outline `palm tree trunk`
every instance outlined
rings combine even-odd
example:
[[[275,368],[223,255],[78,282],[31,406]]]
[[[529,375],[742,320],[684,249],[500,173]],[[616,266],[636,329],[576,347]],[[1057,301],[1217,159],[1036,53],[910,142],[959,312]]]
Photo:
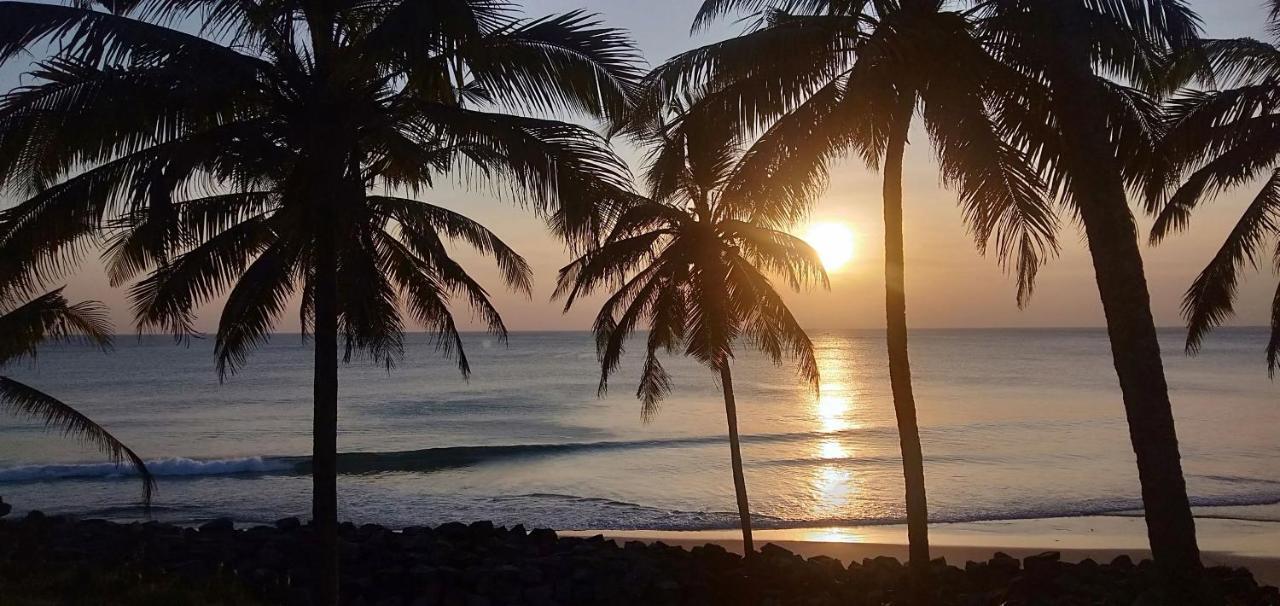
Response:
[[[322,223],[317,236],[314,317],[315,356],[313,404],[313,522],[318,539],[316,575],[316,603],[325,606],[338,604],[339,572],[336,471],[337,395],[337,308],[336,259],[334,249],[333,227]]]
[[[1174,419],[1156,333],[1134,219],[1129,208],[1124,183],[1108,139],[1107,127],[1096,108],[1100,106],[1100,93],[1092,70],[1086,35],[1071,35],[1072,26],[1066,27],[1061,38],[1062,59],[1050,76],[1064,140],[1064,159],[1072,178],[1071,188],[1086,233],[1107,324],[1114,365],[1120,383],[1132,446],[1135,452],[1151,549],[1154,559],[1174,579],[1188,579],[1197,575],[1201,566],[1194,525],[1181,465]],[[1064,25],[1079,17],[1067,10],[1062,16]]]
[[[905,486],[910,564],[919,570],[929,564],[928,516],[922,451],[911,379],[906,316],[903,217],[903,161],[914,105],[913,95],[902,102],[890,134],[883,169],[883,185],[885,234],[886,323],[890,379],[902,455]]]
[[[754,553],[754,548],[749,505],[740,446],[737,418],[736,406],[729,363],[725,362],[720,367],[720,371],[729,435],[731,458],[731,463],[744,546],[744,552],[748,558]]]

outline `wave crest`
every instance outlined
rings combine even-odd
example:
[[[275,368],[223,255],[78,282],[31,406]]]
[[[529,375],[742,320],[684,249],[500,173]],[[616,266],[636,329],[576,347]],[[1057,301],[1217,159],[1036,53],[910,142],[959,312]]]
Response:
[[[266,473],[290,471],[297,465],[289,460],[254,456],[212,460],[200,460],[181,457],[164,458],[145,462],[148,469],[156,477],[172,477],[225,475],[247,473]],[[136,472],[129,465],[108,463],[88,463],[84,464],[43,464],[14,466],[0,469],[0,483],[24,482],[45,480],[103,478],[136,476]]]

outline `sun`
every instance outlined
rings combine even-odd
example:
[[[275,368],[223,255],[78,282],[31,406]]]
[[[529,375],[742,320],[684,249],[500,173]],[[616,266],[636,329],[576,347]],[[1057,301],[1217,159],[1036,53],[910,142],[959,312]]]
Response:
[[[855,244],[854,233],[845,224],[828,222],[812,224],[803,238],[817,251],[824,266],[829,272],[840,269],[853,259]]]

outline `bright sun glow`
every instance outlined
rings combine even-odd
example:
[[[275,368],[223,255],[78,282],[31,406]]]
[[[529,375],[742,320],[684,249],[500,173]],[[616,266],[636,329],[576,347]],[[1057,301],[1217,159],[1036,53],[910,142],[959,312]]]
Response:
[[[853,232],[845,225],[841,223],[819,223],[811,226],[803,238],[818,252],[824,267],[829,271],[838,270],[852,260],[854,253],[855,240]]]

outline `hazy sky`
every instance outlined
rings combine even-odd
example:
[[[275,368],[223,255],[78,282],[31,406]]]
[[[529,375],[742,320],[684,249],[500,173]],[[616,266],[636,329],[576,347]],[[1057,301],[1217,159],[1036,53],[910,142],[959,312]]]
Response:
[[[1061,255],[1042,270],[1036,294],[1027,310],[1015,307],[1013,280],[1000,272],[994,259],[979,256],[962,226],[954,195],[940,188],[930,148],[918,131],[908,152],[906,191],[907,285],[909,322],[915,327],[1096,326],[1103,322],[1091,266],[1077,225],[1063,223]],[[788,296],[802,323],[811,328],[877,327],[883,326],[882,221],[878,176],[852,160],[833,167],[830,189],[815,210],[813,221],[846,223],[857,235],[855,259],[832,277],[832,291]],[[488,262],[466,255],[460,256],[484,284],[493,286],[495,299],[510,328],[523,330],[587,328],[595,311],[595,300],[586,300],[566,316],[549,298],[557,269],[569,260],[568,253],[525,213],[475,195],[443,190],[423,197],[449,206],[485,223],[530,260],[537,275],[533,300],[501,292]],[[1178,305],[1185,288],[1212,255],[1256,188],[1246,188],[1220,197],[1194,220],[1191,231],[1143,251],[1158,324],[1179,325]],[[524,3],[530,16],[584,7],[601,14],[608,24],[630,29],[648,60],[655,64],[673,54],[710,39],[708,34],[692,40],[687,31],[699,0],[529,0]],[[1192,0],[1205,22],[1209,36],[1262,35],[1263,11],[1260,0]],[[128,332],[130,316],[123,292],[108,288],[96,263],[91,263],[68,284],[71,296],[97,298],[109,304],[120,332]],[[1238,324],[1265,324],[1276,279],[1266,266],[1261,273],[1250,273],[1241,291]],[[219,304],[204,309],[198,327],[210,331],[215,329]],[[12,66],[0,72],[0,85],[12,87],[16,70]],[[278,329],[296,331],[296,313],[289,313]],[[461,321],[470,315],[462,308],[457,308]],[[727,26],[712,36],[736,31]]]

